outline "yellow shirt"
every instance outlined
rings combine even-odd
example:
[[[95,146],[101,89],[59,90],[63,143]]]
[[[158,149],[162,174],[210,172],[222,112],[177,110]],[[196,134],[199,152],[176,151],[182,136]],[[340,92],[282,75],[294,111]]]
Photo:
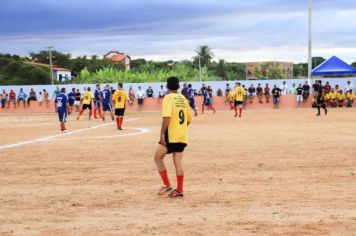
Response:
[[[92,92],[86,91],[83,95],[83,99],[82,97],[83,101],[82,99],[83,104],[90,105],[92,100],[94,97]]]
[[[328,94],[328,98],[331,99],[336,99],[337,97],[337,93],[333,92],[331,92]]]
[[[347,93],[346,96],[347,99],[352,99],[350,100],[355,99],[355,94],[353,93]]]
[[[168,136],[168,143],[188,143],[188,125],[192,120],[192,116],[189,104],[187,100],[183,95],[176,93],[170,93],[164,97],[163,101],[163,105],[162,116],[170,118],[170,122],[167,130]]]
[[[125,102],[129,100],[128,96],[125,90],[121,89],[117,89],[119,90],[116,90],[112,98],[112,99],[114,102],[115,109],[121,109],[125,108]]]
[[[337,94],[338,101],[339,100],[345,100],[345,95],[343,94],[339,94],[341,93]]]
[[[244,88],[240,87],[236,87],[234,91],[234,96],[236,101],[238,101],[242,102],[244,99],[245,94],[246,96],[246,90]]]
[[[233,101],[233,93],[230,91],[228,92],[226,97],[228,101]]]

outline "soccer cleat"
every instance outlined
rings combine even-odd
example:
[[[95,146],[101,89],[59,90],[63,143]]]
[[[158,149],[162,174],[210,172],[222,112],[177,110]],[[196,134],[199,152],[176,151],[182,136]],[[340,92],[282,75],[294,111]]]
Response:
[[[172,188],[170,187],[164,186],[159,190],[158,195],[164,195],[172,190]]]
[[[169,196],[172,198],[184,197],[184,196],[183,192],[178,192],[176,189],[174,190],[171,192],[170,192]]]
[[[325,115],[327,115],[328,111],[326,109],[325,111]]]
[[[235,117],[239,116],[237,115],[239,114],[235,113]]]
[[[319,113],[317,114],[316,115],[316,116],[320,116],[320,113]]]

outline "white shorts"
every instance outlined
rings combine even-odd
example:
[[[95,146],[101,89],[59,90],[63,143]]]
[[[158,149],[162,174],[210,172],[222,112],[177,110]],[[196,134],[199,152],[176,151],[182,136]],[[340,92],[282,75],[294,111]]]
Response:
[[[80,101],[75,101],[74,104],[75,105],[79,106],[80,105]]]
[[[297,102],[302,102],[303,100],[303,95],[296,95]]]

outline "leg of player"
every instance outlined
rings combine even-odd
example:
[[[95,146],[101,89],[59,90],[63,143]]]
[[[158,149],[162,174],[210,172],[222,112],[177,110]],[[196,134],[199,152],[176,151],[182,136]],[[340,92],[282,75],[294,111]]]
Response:
[[[77,117],[77,120],[79,120],[84,111],[83,107],[82,107]]]
[[[92,118],[92,112],[93,114],[92,108],[89,108],[89,120],[93,119]]]
[[[177,185],[176,189],[174,190],[170,193],[170,197],[183,197],[183,189],[184,173],[182,165],[183,152],[175,152],[174,154],[173,152],[173,157],[175,169],[176,169]]]
[[[161,178],[163,183],[163,187],[159,190],[158,195],[163,195],[172,190],[172,189],[168,176],[167,170],[163,160],[165,156],[167,153],[167,148],[164,146],[160,144],[157,148],[155,154],[154,159],[156,166],[156,168]]]
[[[239,105],[239,118],[241,118],[243,109],[243,106],[241,105]]]
[[[213,113],[216,113],[216,111],[213,106],[214,105],[210,104],[209,107],[212,111],[213,109]]]
[[[321,106],[322,109],[323,107],[325,114],[326,116],[328,111],[325,104],[324,102]],[[319,112],[320,114],[320,111]]]

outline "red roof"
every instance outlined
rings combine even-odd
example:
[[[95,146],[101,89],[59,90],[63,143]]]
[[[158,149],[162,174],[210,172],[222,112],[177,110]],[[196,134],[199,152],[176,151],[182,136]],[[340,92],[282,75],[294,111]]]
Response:
[[[111,61],[116,62],[120,62],[125,60],[126,56],[125,54],[117,54],[113,56],[110,58]]]
[[[24,63],[32,65],[43,66],[49,68],[50,68],[50,65],[42,63],[37,63],[39,62],[30,61],[32,62],[26,62]],[[53,70],[58,71],[72,71],[69,69],[65,69],[67,68],[60,67],[56,65],[52,65]]]

